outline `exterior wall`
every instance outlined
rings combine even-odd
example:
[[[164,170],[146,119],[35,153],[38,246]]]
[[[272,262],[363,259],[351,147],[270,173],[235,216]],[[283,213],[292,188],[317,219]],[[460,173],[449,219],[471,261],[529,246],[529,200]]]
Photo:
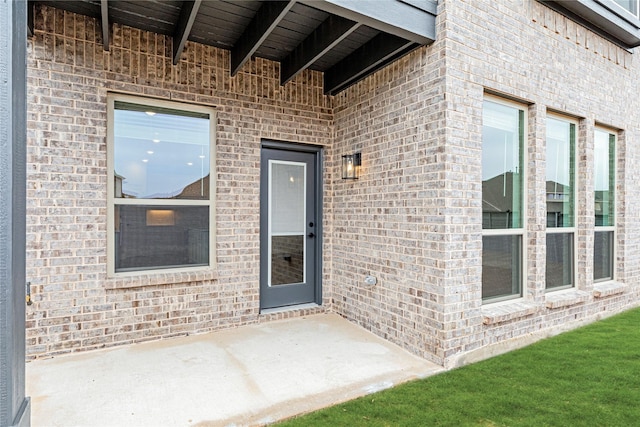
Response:
[[[437,42],[413,52],[332,98],[322,96],[322,75],[307,71],[285,87],[279,87],[276,63],[257,58],[233,79],[229,77],[229,52],[188,42],[181,64],[173,68],[168,38],[115,25],[111,52],[103,52],[96,20],[42,7],[37,9],[35,38],[29,42],[28,231],[28,278],[32,283],[34,305],[28,308],[28,354],[33,357],[229,327],[282,316],[305,314],[309,311],[259,316],[259,163],[261,138],[324,145],[324,305],[316,311],[332,310],[416,354],[449,367],[485,357],[634,306],[640,301],[640,183],[636,166],[640,159],[640,65],[633,54],[603,39],[534,0],[509,1],[440,0],[438,7]],[[106,92],[119,91],[215,106],[218,113],[216,222],[218,267],[211,274],[154,274],[124,281],[106,278]],[[486,92],[523,103],[528,111],[524,295],[519,300],[482,304],[482,103]],[[549,111],[570,115],[578,120],[578,204],[576,252],[577,286],[570,290],[545,292],[546,235],[545,120]],[[616,283],[593,284],[593,131],[597,123],[618,130]],[[359,181],[340,181],[340,155],[361,151],[363,164]],[[373,287],[363,284],[367,274],[379,280]]]
[[[482,100],[484,91],[494,92],[529,104],[529,125],[527,161],[527,204],[524,297],[519,301],[479,305],[452,304],[444,309],[448,313],[457,313],[470,319],[469,328],[459,341],[452,339],[445,343],[446,364],[456,364],[457,353],[478,349],[478,354],[486,354],[488,345],[544,331],[552,333],[637,305],[640,294],[637,250],[640,194],[634,170],[640,159],[636,141],[640,140],[640,105],[636,95],[640,89],[640,65],[633,54],[605,40],[534,0],[516,2],[504,1],[498,2],[448,1],[444,4],[447,45],[447,109],[448,123],[447,148],[468,152],[469,180],[477,185],[481,179]],[[576,286],[573,290],[545,292],[546,234],[545,121],[548,111],[569,114],[578,119],[577,150],[578,167],[577,194]],[[594,186],[593,182],[594,128],[598,123],[618,130],[617,199],[617,237],[616,283],[593,284]],[[477,249],[470,257],[478,274],[453,278],[454,284],[465,283],[461,292],[476,295],[480,286],[481,251]],[[480,185],[470,194],[475,206],[469,224],[472,229],[470,247],[481,247],[480,201]],[[460,155],[450,168],[459,163]]]
[[[358,182],[335,186],[334,310],[414,352],[449,367],[466,363],[637,305],[640,296],[638,243],[640,194],[634,165],[639,161],[640,117],[638,101],[640,66],[633,54],[603,39],[534,0],[489,2],[445,0],[438,5],[437,41],[335,97],[336,154],[362,150],[364,176]],[[500,303],[482,304],[482,278],[482,102],[486,91],[529,105],[527,163],[524,298]],[[548,109],[578,118],[578,206],[576,256],[577,287],[570,290],[545,293],[546,234],[545,121]],[[593,131],[596,123],[618,129],[617,214],[617,237],[616,282],[593,285]],[[364,274],[378,276],[378,284],[371,288],[363,284]]]
[[[445,302],[444,285],[447,273],[445,258],[449,227],[445,220],[446,208],[444,204],[446,171],[444,167],[445,156],[444,75],[443,43],[437,42],[430,46],[421,48],[336,96],[335,103],[335,154],[340,155],[361,151],[362,167],[360,180],[336,182],[334,193],[334,231],[332,269],[335,282],[333,306],[336,311],[381,336],[431,360],[441,361],[441,335],[444,322],[443,309]],[[377,278],[378,283],[371,287],[364,284],[364,277],[370,274]]]
[[[331,99],[322,94],[322,74],[306,71],[288,85],[280,87],[278,64],[260,58],[250,62],[234,79],[229,76],[229,52],[189,42],[178,66],[171,66],[171,40],[167,37],[114,25],[110,52],[103,52],[99,23],[93,19],[45,7],[36,7],[35,36],[28,44],[28,183],[27,278],[32,284],[33,304],[27,309],[27,353],[30,358],[211,330],[329,309],[330,284],[327,268],[324,274],[325,303],[322,308],[259,316],[259,187],[261,138],[325,146],[325,159],[331,164],[332,119]],[[217,112],[216,270],[208,273],[149,274],[127,280],[106,278],[107,236],[106,95],[113,91],[214,106]],[[332,256],[330,244],[323,251],[327,260]],[[325,192],[325,205],[331,206],[330,191]],[[328,235],[332,233],[328,219],[323,227]],[[332,178],[327,174],[325,181],[330,188]]]

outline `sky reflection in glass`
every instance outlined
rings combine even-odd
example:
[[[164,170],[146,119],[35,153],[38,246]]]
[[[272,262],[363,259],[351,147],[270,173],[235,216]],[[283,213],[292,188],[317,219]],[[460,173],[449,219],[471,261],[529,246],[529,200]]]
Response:
[[[115,197],[158,199],[173,198],[208,199],[208,183],[205,179],[210,172],[209,118],[184,115],[179,111],[165,110],[155,111],[155,114],[127,109],[126,104],[119,109],[117,104],[114,113],[115,128],[114,133],[114,157],[116,181],[122,180],[122,194]]]

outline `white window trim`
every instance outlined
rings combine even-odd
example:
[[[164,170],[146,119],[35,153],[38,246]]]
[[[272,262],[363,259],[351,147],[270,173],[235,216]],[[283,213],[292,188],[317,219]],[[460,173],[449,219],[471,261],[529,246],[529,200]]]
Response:
[[[609,173],[613,173],[614,181],[614,195],[613,199],[614,207],[614,225],[610,226],[600,226],[594,225],[594,232],[613,232],[612,242],[613,242],[612,259],[611,261],[612,265],[611,278],[606,279],[594,280],[594,283],[599,283],[615,282],[617,277],[616,270],[616,263],[618,247],[617,238],[618,210],[618,199],[619,195],[617,190],[618,178],[618,139],[618,132],[601,126],[596,126],[595,130],[601,131],[614,136],[615,140],[614,145],[614,159],[613,164],[614,170]],[[591,260],[596,264],[595,263],[595,259]],[[640,4],[639,6],[639,14],[640,12]]]
[[[547,227],[547,234],[565,234],[574,233],[574,235],[577,231],[577,227]]]
[[[489,101],[495,103],[500,104],[523,111],[523,119],[524,137],[522,149],[522,155],[524,159],[522,171],[522,180],[523,184],[522,193],[522,227],[518,228],[504,229],[482,229],[482,237],[489,236],[521,236],[520,278],[520,295],[510,295],[486,299],[481,298],[483,305],[511,302],[524,299],[524,295],[526,295],[527,261],[527,244],[526,233],[528,220],[527,215],[528,206],[527,199],[528,167],[527,169],[528,137],[528,108],[527,104],[513,101],[491,94],[485,93],[482,101]]]
[[[547,288],[546,278],[545,281],[545,293],[560,291],[571,289],[578,289],[577,282],[577,269],[578,265],[577,258],[577,237],[578,207],[578,190],[580,187],[580,180],[578,156],[579,122],[575,118],[561,114],[548,112],[545,119],[545,123],[550,118],[570,123],[575,126],[575,137],[573,143],[574,175],[574,184],[573,195],[574,199],[573,204],[573,227],[546,227],[546,207],[545,210],[545,224],[546,234],[572,234],[573,251],[572,252],[572,284],[550,288]],[[547,137],[545,132],[545,163],[546,161],[546,141]],[[546,193],[546,176],[545,178],[545,195]],[[546,238],[545,240],[545,251],[546,249]]]
[[[598,1],[613,10],[618,14],[626,15],[627,17],[631,17],[636,19],[640,19],[640,4],[639,0],[635,0],[638,5],[637,10],[635,14],[628,10],[624,7],[613,0],[600,0]]]
[[[216,229],[215,216],[216,172],[215,168],[216,128],[217,119],[215,109],[205,106],[132,95],[110,92],[107,96],[107,278],[123,278],[135,276],[143,276],[150,277],[170,273],[213,272],[216,268]],[[115,197],[114,174],[115,170],[114,149],[114,109],[115,101],[119,101],[147,106],[209,114],[210,156],[210,169],[209,200],[174,200],[136,199],[117,198],[117,203],[121,205],[156,205],[179,206],[209,206],[209,266],[165,268],[120,272],[115,272],[115,237],[113,232],[115,225]]]

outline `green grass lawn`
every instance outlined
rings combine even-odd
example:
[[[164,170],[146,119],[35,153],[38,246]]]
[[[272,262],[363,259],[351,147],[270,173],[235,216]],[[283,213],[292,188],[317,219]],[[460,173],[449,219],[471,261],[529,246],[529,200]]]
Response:
[[[523,349],[421,380],[406,383],[393,388],[284,422],[283,426],[540,426],[640,426],[640,310],[635,309],[585,327],[544,340]]]

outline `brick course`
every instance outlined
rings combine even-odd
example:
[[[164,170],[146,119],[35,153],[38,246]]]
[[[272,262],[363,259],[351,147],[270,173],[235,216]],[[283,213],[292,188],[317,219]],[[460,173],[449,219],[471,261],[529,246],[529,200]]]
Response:
[[[171,43],[167,37],[114,24],[110,53],[102,50],[99,24],[93,19],[38,5],[34,40],[29,40],[28,231],[28,277],[32,284],[34,304],[28,308],[28,355],[36,357],[199,332],[332,310],[420,356],[449,367],[525,341],[536,334],[552,334],[637,305],[640,300],[640,201],[639,180],[640,141],[640,65],[633,55],[534,0],[511,1],[441,0],[438,5],[437,42],[415,51],[331,98],[322,94],[322,74],[307,70],[285,86],[279,86],[279,64],[259,58],[248,62],[236,77],[230,78],[228,51],[188,42],[180,64],[171,66]],[[216,270],[207,274],[160,273],[125,279],[106,278],[106,95],[109,90],[214,106],[217,112]],[[323,307],[259,315],[259,167],[261,138],[324,146],[324,190]],[[486,92],[521,102],[528,114],[524,294],[518,301],[482,305],[482,185],[481,180],[482,102]],[[549,111],[565,114],[578,120],[578,205],[576,251],[577,288],[545,293],[546,234],[545,121]],[[591,259],[593,250],[593,131],[596,124],[618,129],[616,283],[593,284]],[[359,181],[340,180],[340,155],[362,151],[363,165]],[[365,275],[377,276],[376,286],[364,285]]]
[[[336,152],[362,150],[366,176],[352,186],[335,187],[335,201],[344,201],[344,206],[335,205],[336,236],[334,242],[333,274],[345,277],[334,282],[334,310],[415,353],[450,367],[467,355],[544,330],[566,329],[639,304],[637,242],[640,238],[637,206],[640,196],[631,166],[640,160],[638,150],[628,142],[640,138],[638,98],[640,69],[632,54],[535,1],[472,1],[446,0],[438,3],[437,42],[335,96]],[[482,237],[481,198],[482,100],[486,92],[521,101],[528,111],[526,259],[524,297],[513,302],[481,304]],[[577,289],[545,293],[546,231],[545,123],[548,109],[579,118],[577,149],[579,165],[576,255]],[[616,275],[618,282],[609,294],[603,284],[594,287],[592,278],[593,228],[593,132],[596,122],[618,130],[617,200],[617,245]],[[365,273],[379,277],[379,285],[370,289],[361,282]],[[393,127],[395,117],[404,127],[399,132]],[[421,102],[412,103],[416,93]]]
[[[200,332],[327,310],[330,305],[328,296],[323,308],[306,310],[293,314],[259,315],[259,170],[261,138],[320,145],[331,163],[332,119],[331,99],[323,95],[321,74],[307,70],[286,86],[280,87],[278,64],[262,59],[251,60],[236,77],[229,77],[229,52],[189,42],[178,66],[172,67],[170,38],[114,24],[110,52],[103,51],[99,24],[94,19],[43,6],[37,6],[35,36],[28,44],[28,199],[27,276],[31,282],[34,304],[27,309],[27,353],[30,358]],[[106,94],[112,91],[213,106],[217,113],[216,270],[210,273],[160,273],[117,279],[106,277],[106,180]],[[325,291],[327,295],[330,283],[326,272]],[[330,207],[330,191],[324,197]],[[325,175],[325,182],[331,183],[331,175]],[[324,252],[328,258],[332,251],[328,248]]]

